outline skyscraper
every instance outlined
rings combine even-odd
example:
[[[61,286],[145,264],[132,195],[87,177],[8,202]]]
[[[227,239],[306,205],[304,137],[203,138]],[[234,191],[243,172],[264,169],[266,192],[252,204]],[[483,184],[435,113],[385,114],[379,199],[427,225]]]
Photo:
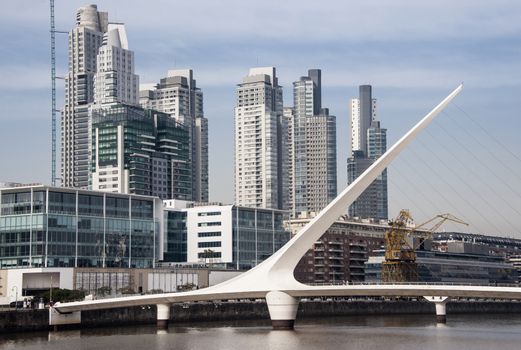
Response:
[[[87,188],[89,184],[89,117],[88,112],[89,106],[94,100],[94,76],[97,70],[97,57],[99,48],[102,44],[104,34],[108,28],[108,12],[98,12],[96,5],[88,5],[78,9],[76,17],[76,25],[69,33],[69,69],[65,79],[65,104],[62,111],[61,130],[61,182],[63,187],[74,187]]]
[[[386,151],[386,129],[381,128],[380,123],[377,119],[376,106],[376,99],[372,98],[372,90],[370,85],[360,86],[360,99],[351,99],[351,149],[352,153],[347,162],[348,184],[351,184],[360,175],[378,158]],[[378,177],[358,198],[349,208],[349,215],[352,217],[382,219],[388,219],[388,203],[387,170],[384,170]]]
[[[150,87],[142,86],[140,90],[140,103],[143,108],[148,108],[167,113],[177,121],[185,125],[189,132],[189,139],[191,146],[189,157],[191,163],[193,178],[193,186],[192,190],[193,200],[198,201],[207,202],[209,198],[208,191],[208,183],[209,179],[208,170],[208,120],[204,117],[203,106],[203,93],[196,85],[196,81],[193,77],[193,71],[190,69],[182,69],[180,70],[169,70],[167,76],[161,79],[159,83]]]
[[[303,76],[293,84],[294,107],[292,113],[286,112],[291,118],[292,125],[288,130],[292,133],[288,138],[291,142],[290,177],[291,183],[289,197],[293,216],[300,212],[318,212],[328,204],[336,195],[337,190],[336,177],[336,117],[330,116],[327,108],[322,109],[321,98],[321,69],[310,69],[307,76]]]
[[[248,74],[238,86],[236,94],[237,100],[235,111],[235,203],[242,206],[285,209],[287,204],[287,195],[286,180],[288,176],[287,165],[287,146],[286,141],[287,125],[283,113],[282,87],[278,85],[275,67],[262,67],[260,68],[251,68]]]

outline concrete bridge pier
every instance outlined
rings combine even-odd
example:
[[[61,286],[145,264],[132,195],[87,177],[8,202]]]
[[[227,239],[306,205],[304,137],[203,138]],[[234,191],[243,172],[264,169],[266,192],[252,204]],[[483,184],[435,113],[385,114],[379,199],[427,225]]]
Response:
[[[293,330],[299,303],[299,299],[291,296],[286,293],[278,291],[271,291],[266,294],[266,300],[272,324],[273,330]]]
[[[424,296],[425,299],[431,302],[435,303],[436,315],[437,323],[446,323],[446,304],[449,300],[449,298],[447,297],[433,296]]]
[[[160,329],[167,329],[170,316],[170,304],[157,304],[157,328]]]

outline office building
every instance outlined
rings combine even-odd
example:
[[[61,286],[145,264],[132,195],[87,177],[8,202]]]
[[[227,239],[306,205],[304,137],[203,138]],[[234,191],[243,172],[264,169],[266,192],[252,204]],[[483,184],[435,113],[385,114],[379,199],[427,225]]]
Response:
[[[88,188],[89,184],[89,106],[94,100],[94,79],[97,69],[97,59],[98,51],[103,41],[103,35],[108,31],[108,12],[98,12],[96,5],[88,5],[78,9],[76,16],[76,25],[69,33],[69,44],[68,52],[69,68],[65,78],[65,104],[62,111],[61,130],[61,182],[64,187]]]
[[[273,209],[255,208],[250,208],[233,205],[211,204],[202,206],[196,206],[186,209],[187,258],[187,262],[202,262],[210,264],[218,264],[240,270],[252,268],[269,257],[289,240],[290,234],[284,228],[283,223],[285,212]]]
[[[148,84],[141,87],[139,101],[142,107],[155,110],[169,114],[173,118],[178,122],[185,125],[189,133],[190,150],[189,157],[191,163],[193,180],[192,189],[192,196],[193,201],[208,202],[208,184],[209,180],[208,171],[208,120],[204,117],[203,106],[203,92],[196,85],[196,81],[193,77],[193,71],[190,69],[182,69],[180,70],[169,70],[167,76],[161,79],[159,83],[151,86]]]
[[[91,110],[92,114],[92,189],[111,192],[139,194],[159,197],[163,199],[173,199],[192,200],[192,170],[189,160],[190,147],[187,128],[165,113],[139,107],[116,103],[100,106]]]
[[[287,189],[288,167],[286,136],[287,130],[286,120],[283,116],[283,110],[282,87],[278,85],[275,67],[251,68],[248,74],[238,86],[236,94],[237,100],[235,110],[235,203],[240,206],[282,209],[287,207]]]
[[[359,176],[377,159],[386,151],[386,129],[380,127],[380,122],[376,120],[376,100],[372,98],[371,85],[364,85],[360,87],[360,99],[351,99],[351,155],[347,161],[348,184],[351,184]],[[363,218],[388,219],[388,203],[387,170],[384,170],[375,180],[358,198],[349,208],[349,216],[354,217]]]
[[[291,123],[288,139],[291,143],[290,148],[290,191],[289,195],[293,217],[302,212],[317,212],[324,208],[337,195],[336,160],[336,117],[329,115],[328,108],[322,108],[321,97],[321,69],[310,69],[307,76],[302,77],[297,81],[293,83],[294,106],[292,112],[285,111]]]
[[[57,188],[40,185],[0,189],[0,269],[27,267],[153,267],[159,256],[156,248],[162,212],[162,202],[157,198],[144,196],[107,193],[76,189]]]

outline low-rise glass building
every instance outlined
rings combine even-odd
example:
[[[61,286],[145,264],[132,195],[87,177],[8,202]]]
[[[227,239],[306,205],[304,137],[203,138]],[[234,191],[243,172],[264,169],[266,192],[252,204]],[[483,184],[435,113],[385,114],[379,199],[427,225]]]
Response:
[[[418,280],[422,282],[470,283],[479,284],[486,284],[517,283],[518,276],[516,268],[512,265],[505,262],[505,258],[501,256],[495,256],[483,254],[473,254],[449,252],[431,251],[425,251],[417,250],[417,268]],[[365,274],[365,280],[369,282],[381,282],[382,278],[381,274],[382,264],[384,260],[384,250],[378,250],[376,256],[370,257],[366,263]]]
[[[153,267],[158,255],[156,242],[159,238],[162,209],[162,203],[158,198],[136,195],[131,195],[52,187],[39,185],[33,186],[0,189],[0,268],[40,267]]]

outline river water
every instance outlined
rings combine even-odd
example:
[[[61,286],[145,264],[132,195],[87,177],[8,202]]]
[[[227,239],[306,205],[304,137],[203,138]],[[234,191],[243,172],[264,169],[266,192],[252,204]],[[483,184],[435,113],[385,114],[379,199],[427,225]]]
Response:
[[[331,318],[297,319],[295,331],[272,331],[269,321],[248,321],[183,324],[171,324],[168,331],[157,331],[154,325],[75,330],[55,332],[34,332],[0,335],[0,349],[78,350],[101,349],[117,350],[150,349],[201,350],[205,349],[248,350],[282,349],[286,350],[329,349],[376,349],[395,350],[419,349],[423,350],[436,349],[485,349],[490,350],[521,349],[521,315],[503,314],[484,314],[480,315],[448,315],[448,323],[444,325],[436,325],[434,315],[369,316],[358,316]]]

